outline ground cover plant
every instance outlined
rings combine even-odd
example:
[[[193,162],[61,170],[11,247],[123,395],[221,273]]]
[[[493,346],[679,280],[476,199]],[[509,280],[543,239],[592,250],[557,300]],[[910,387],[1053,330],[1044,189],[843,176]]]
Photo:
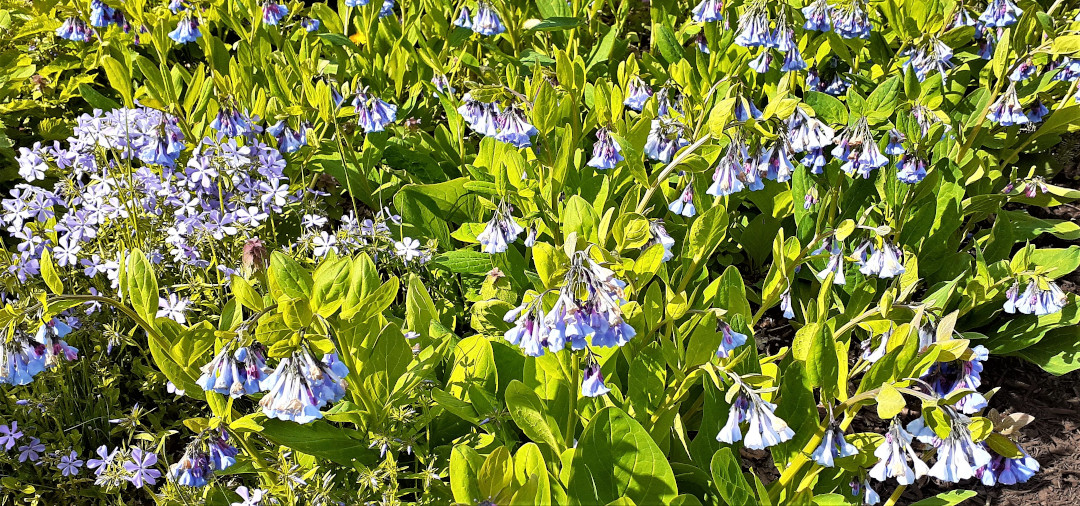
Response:
[[[1058,376],[1080,368],[1074,272],[1080,264],[1080,226],[1065,213],[1080,196],[1059,174],[1075,168],[1075,131],[1080,129],[1080,6],[1073,2],[916,0],[680,1],[204,1],[0,0],[0,178],[2,182],[0,483],[4,503],[217,504],[959,504],[983,490],[1036,480],[1042,465],[1024,445],[1024,427],[1035,422],[989,381],[1022,360]],[[912,488],[935,495],[915,503]]]

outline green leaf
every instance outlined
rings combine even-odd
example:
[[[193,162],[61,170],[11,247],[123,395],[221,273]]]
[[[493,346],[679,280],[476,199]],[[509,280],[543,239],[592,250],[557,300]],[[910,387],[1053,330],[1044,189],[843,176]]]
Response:
[[[666,457],[646,430],[635,420],[617,407],[606,407],[596,414],[589,422],[581,436],[571,464],[567,490],[571,504],[605,504],[625,496],[638,504],[668,504],[678,495],[674,475]]]
[[[274,419],[267,419],[262,422],[263,428],[259,434],[276,444],[288,447],[300,452],[350,467],[357,463],[369,466],[374,465],[376,458],[375,451],[369,448],[361,432],[333,426],[324,421],[318,420],[308,424],[302,424]]]
[[[582,24],[582,20],[572,17],[552,17],[541,20],[539,19],[530,19],[524,22],[522,26],[525,30],[538,31],[553,31],[568,30],[576,27]]]
[[[341,308],[341,316],[345,319],[351,318],[359,309],[360,304],[364,302],[366,298],[377,290],[382,282],[373,261],[365,252],[353,259],[350,269],[349,288]]]
[[[546,445],[555,455],[561,454],[563,448],[555,435],[561,432],[555,421],[548,415],[548,411],[544,403],[533,390],[520,381],[512,380],[506,388],[505,397],[507,407],[514,421],[526,436],[533,441]]]
[[[262,295],[245,279],[239,276],[235,275],[231,277],[230,289],[234,297],[238,301],[245,307],[254,311],[261,311],[264,307],[264,303]]]
[[[899,414],[906,406],[906,402],[902,394],[890,383],[885,383],[881,385],[878,395],[876,396],[878,417],[883,420],[888,420],[893,418]]]
[[[419,333],[423,336],[428,336],[430,323],[437,316],[434,302],[417,274],[410,274],[406,298],[406,329]]]
[[[484,462],[484,458],[468,445],[463,443],[454,446],[450,459],[450,483],[455,502],[462,504],[473,504],[481,500],[480,490],[478,478],[479,471]]]
[[[563,221],[563,233],[567,235],[573,232],[577,232],[579,236],[593,242],[598,242],[597,227],[599,219],[592,205],[578,195],[573,195],[567,202],[566,206],[562,213]]]
[[[1055,38],[1052,43],[1051,51],[1055,54],[1071,54],[1080,51],[1080,35],[1064,35]]]
[[[825,93],[814,91],[807,91],[804,98],[804,102],[814,110],[817,118],[828,124],[835,124],[846,125],[848,121],[848,111],[846,106],[838,99]]]
[[[491,255],[471,250],[455,250],[435,256],[428,264],[429,266],[442,267],[454,273],[477,275],[485,274],[490,271],[492,267],[491,260]]]
[[[976,495],[976,491],[964,490],[954,490],[948,492],[942,493],[930,498],[923,499],[912,504],[911,506],[952,506],[960,504]]]
[[[39,260],[40,270],[43,279],[51,292],[58,295],[63,294],[64,286],[56,270],[50,250],[44,249]]]
[[[311,308],[318,314],[324,317],[328,317],[334,314],[344,302],[349,286],[351,261],[346,258],[339,258],[332,260],[324,260],[316,269],[314,276],[311,303]]]
[[[104,56],[102,63],[111,86],[119,92],[123,98],[127,107],[132,107],[134,103],[133,98],[130,72],[126,66],[116,59],[111,56]]]
[[[290,257],[279,251],[274,251],[271,256],[269,272],[269,277],[272,293],[275,299],[280,299],[282,292],[286,297],[310,299],[312,293],[313,280],[310,273],[297,262]]]
[[[413,357],[411,347],[396,324],[390,324],[383,328],[372,347],[369,356],[364,359],[357,372],[363,379],[361,387],[368,391],[373,398],[385,403],[395,391],[395,387],[398,381],[406,372]]]
[[[726,208],[722,205],[716,204],[695,220],[691,226],[689,234],[689,255],[693,262],[697,263],[710,255],[719,245],[725,236],[728,224],[728,216]],[[693,275],[689,272],[685,275]]]
[[[152,266],[139,249],[133,249],[129,255],[123,278],[126,283],[122,284],[123,292],[128,302],[142,318],[151,324],[155,321],[159,304],[158,284]]]
[[[742,472],[739,461],[730,447],[724,447],[717,451],[713,456],[710,467],[714,486],[726,503],[730,505],[747,505],[755,503],[755,494]]]

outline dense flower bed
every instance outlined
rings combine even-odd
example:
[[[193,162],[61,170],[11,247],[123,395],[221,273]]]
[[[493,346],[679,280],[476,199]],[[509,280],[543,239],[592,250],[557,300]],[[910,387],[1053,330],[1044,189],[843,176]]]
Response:
[[[38,502],[269,504],[439,503],[518,504],[897,504],[906,487],[931,480],[956,486],[924,504],[958,504],[972,483],[1007,486],[1030,480],[1040,466],[1020,445],[1027,414],[989,409],[995,389],[981,375],[991,354],[1021,356],[1058,375],[1079,369],[1076,298],[1056,281],[1080,267],[1080,225],[1030,216],[1022,206],[1055,207],[1080,199],[1080,191],[1050,184],[1061,139],[1080,129],[1080,10],[1063,2],[926,0],[770,2],[410,2],[92,2],[0,2],[0,176],[5,177],[0,366],[0,468],[5,495]],[[747,472],[742,450],[767,452],[777,473]]]

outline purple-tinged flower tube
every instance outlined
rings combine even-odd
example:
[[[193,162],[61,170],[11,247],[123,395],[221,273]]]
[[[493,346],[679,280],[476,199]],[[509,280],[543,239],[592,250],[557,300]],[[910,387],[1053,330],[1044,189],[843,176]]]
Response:
[[[791,150],[788,144],[787,136],[782,134],[777,137],[772,143],[762,149],[757,160],[757,170],[761,173],[765,174],[765,178],[771,180],[783,183],[791,180],[791,177],[794,170],[794,166],[790,158],[791,154]]]
[[[755,119],[759,119],[762,117],[762,113],[756,106],[753,100],[741,96],[736,98],[733,113],[733,115],[738,122],[745,122],[752,118]]]
[[[797,47],[793,47],[792,49],[786,52],[781,67],[781,71],[788,72],[803,70],[807,68],[807,64],[803,58],[801,53]]]
[[[114,22],[115,10],[100,0],[92,0],[90,4],[90,24],[95,27],[102,28],[106,27]]]
[[[835,134],[834,130],[818,119],[810,116],[801,108],[797,107],[787,123],[790,144],[790,148],[797,153],[805,152],[811,150],[824,148],[831,144]]]
[[[970,26],[974,27],[977,25],[977,21],[973,13],[966,7],[960,5],[957,9],[952,21],[948,29],[952,30],[966,26]]]
[[[902,182],[910,184],[914,184],[920,182],[927,174],[926,168],[928,163],[921,157],[912,153],[906,153],[897,162],[897,178]]]
[[[1041,100],[1036,99],[1025,108],[1025,115],[1031,123],[1040,123],[1049,112],[1048,108],[1043,104]]]
[[[184,455],[179,462],[172,464],[169,469],[168,479],[179,485],[194,487],[202,487],[208,485],[208,478],[212,476],[213,470],[210,466],[210,459],[206,453],[196,448],[194,445],[189,446]]]
[[[766,73],[770,68],[773,58],[771,51],[767,48],[761,51],[758,56],[749,62],[748,65],[751,69],[760,74]]]
[[[857,0],[848,5],[840,7],[835,7],[832,12],[834,31],[843,38],[853,39],[858,38],[869,39],[872,28],[870,21],[860,1]]]
[[[1011,313],[1016,312],[1041,316],[1055,313],[1061,310],[1067,302],[1067,295],[1052,281],[1046,281],[1046,289],[1041,288],[1039,280],[1033,278],[1029,282],[1024,293],[1020,295],[1016,294],[1018,285],[1014,284],[1007,293],[1007,300],[1004,308],[1006,312]]]
[[[833,282],[836,285],[845,285],[844,266],[844,257],[841,243],[831,238],[826,238],[823,242],[821,246],[811,254],[818,255],[827,252],[830,254],[826,267],[815,275],[821,280],[825,280],[830,272],[834,273]]]
[[[788,319],[792,319],[795,315],[793,309],[791,290],[790,286],[780,295],[780,307],[783,312],[783,316]]]
[[[396,4],[394,0],[384,0],[380,8],[378,15],[379,19],[393,15],[393,10]]]
[[[463,28],[471,30],[473,25],[470,11],[467,6],[463,6],[460,11],[458,17],[453,20],[453,25]]]
[[[497,118],[501,113],[499,106],[494,103],[481,102],[473,100],[470,93],[466,93],[463,98],[463,103],[457,110],[469,127],[481,135],[490,136],[494,136],[498,134],[499,128],[497,124]]]
[[[983,363],[989,358],[989,352],[982,344],[971,348],[971,360],[959,360],[951,362],[939,362],[932,365],[922,377],[933,389],[936,394],[941,397],[947,397],[957,391],[964,389],[977,390],[981,383],[981,373],[983,369]],[[959,412],[967,414],[973,414],[987,407],[987,399],[976,391],[960,399],[954,406]]]
[[[831,21],[830,12],[832,9],[829,5],[827,0],[814,0],[807,6],[802,8],[801,10],[806,20],[803,26],[805,30],[813,30],[827,32],[831,30]]]
[[[684,125],[675,121],[662,118],[652,120],[650,130],[645,147],[645,153],[650,158],[665,163],[670,162],[677,151],[690,143],[683,136]]]
[[[658,219],[650,220],[650,239],[642,249],[646,249],[656,244],[660,244],[665,249],[661,261],[666,262],[673,258],[673,254],[672,249],[676,241],[667,233],[662,220]]]
[[[198,19],[192,16],[186,16],[179,21],[177,28],[167,35],[178,44],[184,44],[195,41],[201,36]]]
[[[740,149],[736,145],[741,143],[741,138],[738,142],[732,142],[728,147],[725,153],[720,159],[713,173],[713,183],[705,193],[718,197],[734,194],[745,188],[746,168],[742,160]]]
[[[699,32],[694,38],[694,41],[697,47],[698,51],[704,54],[711,54],[708,46],[708,42],[703,32]]]
[[[812,452],[811,457],[815,462],[824,467],[835,467],[835,459],[854,456],[859,453],[857,448],[846,441],[845,436],[840,426],[833,424],[826,430],[821,442],[817,448]]]
[[[857,501],[861,499],[861,504],[865,506],[874,506],[880,502],[880,496],[870,485],[869,480],[864,479],[861,481],[853,478],[849,484],[852,492],[851,494],[855,499]]]
[[[524,111],[517,107],[511,106],[498,115],[496,123],[498,127],[498,133],[494,136],[497,140],[522,148],[532,146],[531,138],[540,132],[530,123],[529,123]]]
[[[880,150],[870,131],[866,117],[861,117],[855,124],[844,130],[837,140],[837,144],[831,152],[834,157],[844,161],[841,168],[846,174],[853,177],[857,175],[868,178],[872,171],[887,164],[889,160]]]
[[[773,47],[777,44],[770,31],[770,22],[768,12],[764,3],[752,3],[739,19],[738,32],[734,40],[735,44],[748,48],[763,46],[768,47]]]
[[[1017,96],[1014,81],[996,102],[991,106],[986,118],[992,122],[998,123],[1003,126],[1008,126],[1025,124],[1030,122],[1029,118],[1026,116]]]
[[[279,4],[273,1],[266,1],[262,7],[262,20],[264,24],[271,25],[276,25],[288,15],[288,8],[283,4]]]
[[[40,326],[35,336],[40,353],[43,358],[45,368],[50,368],[56,365],[62,359],[69,361],[75,361],[78,357],[78,349],[70,346],[61,338],[71,332],[71,327],[59,320],[54,319]]]
[[[1012,485],[1026,482],[1040,470],[1040,464],[1024,450],[1018,447],[1021,453],[1021,457],[1011,458],[993,453],[990,462],[975,471],[975,475],[985,486],[1004,485]]]
[[[500,19],[499,15],[491,4],[481,1],[478,6],[475,17],[472,23],[472,30],[476,33],[486,36],[493,36],[504,32],[505,28]]]
[[[693,190],[692,185],[688,183],[679,197],[672,201],[669,205],[669,209],[672,213],[682,215],[686,217],[693,217],[696,213],[696,209],[693,202]]]
[[[237,448],[228,443],[228,434],[222,430],[218,435],[213,435],[209,437],[207,444],[209,451],[209,457],[212,471],[222,471],[236,463],[236,456],[239,452]]]
[[[71,17],[66,19],[62,25],[55,32],[57,36],[69,40],[79,42],[89,42],[92,38],[93,32],[82,19],[75,17]]]
[[[396,116],[397,106],[386,102],[376,96],[369,94],[369,88],[364,88],[357,95],[352,102],[356,111],[358,124],[364,129],[365,133],[379,132],[384,131],[385,127],[396,120]]]
[[[436,74],[432,79],[432,83],[435,87],[438,93],[446,95],[453,95],[456,91],[450,83],[446,75],[444,74]]]
[[[906,140],[906,136],[895,128],[889,130],[888,135],[888,143],[884,151],[885,154],[892,155],[899,155],[904,154],[906,151],[902,143]]]
[[[722,0],[702,0],[692,11],[692,19],[696,22],[723,22],[723,10],[724,6]]]
[[[682,113],[682,108],[681,103],[684,97],[678,89],[670,86],[663,86],[656,95],[657,101],[657,115],[671,117],[672,115],[672,110]]]
[[[758,394],[749,390],[744,387],[744,391],[740,394],[730,409],[728,421],[717,436],[717,440],[731,444],[737,441],[742,440],[746,448],[760,450],[789,440],[794,436],[794,432],[785,421],[775,415],[776,405],[763,400]],[[739,426],[744,421],[749,423],[744,437],[741,432]]]
[[[890,478],[895,478],[900,485],[910,485],[918,478],[927,474],[929,469],[912,447],[912,434],[904,430],[898,421],[894,419],[891,424],[889,431],[885,434],[885,439],[875,451],[874,454],[879,460],[875,466],[869,471],[869,476],[879,481],[885,481]],[[909,459],[913,462],[914,468],[907,463]]]
[[[304,424],[323,417],[318,408],[341,399],[345,392],[345,378],[348,369],[331,354],[324,356],[322,361],[315,361],[307,349],[301,349],[280,361],[278,367],[262,383],[262,387],[268,390],[267,394],[259,401],[265,416]]]
[[[306,138],[306,129],[302,124],[299,131],[294,130],[288,126],[285,120],[281,120],[266,129],[266,132],[275,138],[277,142],[279,150],[284,153],[292,153],[297,151],[307,143]]]
[[[308,33],[317,31],[320,27],[321,23],[319,19],[311,18],[305,18],[301,21],[301,25]]]
[[[637,112],[641,112],[645,103],[653,94],[652,89],[639,77],[635,75],[631,77],[627,85],[626,94],[624,100],[624,105],[629,108]]]
[[[1055,81],[1060,81],[1073,82],[1080,79],[1080,58],[1065,57],[1062,61],[1057,64],[1054,69],[1056,72],[1052,79]]]
[[[605,127],[598,130],[596,135],[597,140],[593,147],[593,156],[587,163],[587,165],[601,170],[612,169],[620,162],[624,160],[619,143],[612,137],[609,129]]]
[[[937,462],[928,470],[927,475],[946,482],[956,483],[976,476],[977,470],[989,464],[992,459],[984,444],[975,444],[967,427],[969,419],[945,406],[945,412],[949,418],[950,430],[949,436],[942,439],[926,425],[922,416],[909,423],[907,428],[919,441],[937,448]]]
[[[888,243],[884,243],[880,249],[871,248],[871,253],[859,270],[865,275],[875,275],[881,278],[891,278],[904,273],[906,268],[902,265],[903,256],[903,252],[895,245]]]
[[[1006,27],[1016,23],[1023,12],[1012,0],[991,0],[988,5],[985,11],[979,16],[979,20],[987,27],[1000,28]]]
[[[512,216],[512,208],[504,202],[500,204],[482,232],[477,235],[477,239],[480,243],[484,252],[491,254],[506,252],[509,244],[515,241],[524,230]]]
[[[589,397],[598,397],[606,394],[611,391],[604,383],[600,365],[595,359],[590,356],[585,367],[583,379],[581,387],[582,395]]]
[[[1038,68],[1030,59],[1026,59],[1017,64],[1013,71],[1009,76],[1009,80],[1016,82],[1022,82],[1034,76],[1038,72]]]
[[[721,335],[722,339],[715,356],[719,358],[728,358],[734,350],[747,342],[748,337],[744,334],[734,331],[726,322],[717,321],[717,330]]]
[[[907,53],[908,59],[903,65],[904,71],[913,71],[920,82],[925,80],[931,72],[936,71],[941,75],[943,81],[947,79],[947,71],[955,66],[952,62],[953,52],[950,47],[938,39],[933,38],[915,47]]]

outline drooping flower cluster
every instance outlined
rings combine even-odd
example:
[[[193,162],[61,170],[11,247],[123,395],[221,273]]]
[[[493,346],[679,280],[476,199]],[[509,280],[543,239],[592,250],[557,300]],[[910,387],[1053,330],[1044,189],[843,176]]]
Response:
[[[1006,300],[1003,307],[1006,312],[1012,314],[1017,313],[1041,316],[1055,313],[1061,310],[1068,301],[1067,296],[1054,282],[1033,277],[1022,294],[1019,290],[1019,282],[1015,281],[1006,293]]]
[[[223,347],[213,360],[202,367],[203,374],[197,379],[197,384],[207,391],[212,391],[235,398],[245,395],[255,395],[263,390],[262,383],[272,370],[266,366],[264,348],[260,343],[256,342],[249,346],[241,347],[234,350],[229,346]]]
[[[515,106],[508,107],[504,110],[497,103],[489,102],[480,102],[473,99],[470,93],[466,93],[463,98],[463,103],[457,110],[471,129],[482,135],[492,137],[500,141],[508,143],[520,148],[532,146],[531,138],[540,132],[529,122],[524,110]]]
[[[486,36],[492,36],[504,32],[505,28],[498,13],[490,3],[484,0],[481,0],[476,7],[475,17],[471,17],[471,12],[467,6],[463,6],[453,24],[456,26],[472,30],[475,33]]]
[[[386,102],[371,93],[366,87],[358,91],[352,102],[357,116],[358,123],[366,133],[379,132],[383,131],[387,125],[396,120],[397,106]]]
[[[506,252],[510,243],[514,242],[525,229],[517,223],[512,214],[512,207],[504,201],[499,204],[491,219],[477,236],[477,240],[481,243],[482,251],[491,254]]]
[[[344,396],[346,384],[345,378],[348,374],[348,368],[339,360],[334,352],[325,354],[321,360],[316,360],[307,348],[301,348],[288,357],[281,359],[276,369],[262,381],[261,386],[268,393],[259,401],[264,413],[268,417],[300,423],[308,423],[316,419],[322,418],[321,407],[338,401]]]
[[[948,437],[942,439],[927,425],[923,417],[918,418],[909,423],[907,429],[919,442],[937,447],[936,462],[925,474],[943,481],[954,483],[975,477],[977,470],[989,464],[992,458],[983,444],[976,444],[966,424],[971,420],[946,405],[943,409],[948,419],[950,429]]]
[[[29,384],[37,374],[58,364],[60,360],[73,361],[78,358],[78,349],[70,346],[62,338],[71,332],[71,327],[59,320],[54,319],[41,325],[33,338],[18,328],[14,330],[11,338],[0,344],[0,384],[21,385]]]
[[[556,301],[550,310],[544,311],[544,298],[541,294],[508,312],[504,317],[505,321],[514,323],[514,327],[505,333],[505,337],[508,342],[521,348],[526,355],[537,357],[543,355],[545,351],[559,352],[569,345],[571,350],[582,350],[589,346],[602,347],[613,347],[625,345],[637,332],[624,319],[622,310],[624,282],[616,278],[614,272],[602,266],[587,256],[585,252],[576,252],[571,261],[571,265],[563,280]]]
[[[789,440],[794,436],[794,432],[784,420],[775,415],[776,405],[762,399],[760,394],[736,379],[740,384],[740,392],[730,407],[727,421],[717,436],[717,441],[732,444],[741,440],[746,448],[761,450]],[[745,436],[739,426],[744,423],[748,423]]]
[[[837,137],[836,145],[831,152],[833,156],[843,161],[841,169],[850,176],[858,175],[868,179],[872,170],[885,166],[889,162],[888,158],[882,154],[870,131],[866,117],[862,117]]]
[[[983,364],[989,357],[989,352],[982,344],[971,348],[971,357],[967,360],[959,360],[951,362],[935,362],[922,377],[933,389],[936,394],[943,398],[950,396],[954,392],[964,389],[978,390],[981,385],[981,373],[983,369]],[[987,408],[987,399],[975,390],[955,403],[954,407],[964,414],[972,414]]]
[[[618,142],[612,136],[609,128],[602,128],[597,131],[596,136],[597,140],[593,148],[593,155],[586,165],[599,169],[614,169],[619,162],[623,161],[624,157],[621,153],[622,149]]]
[[[888,242],[883,242],[879,249],[875,247],[871,241],[866,241],[853,251],[856,262],[860,267],[860,272],[868,276],[875,275],[881,278],[891,278],[904,273],[905,269],[902,263],[904,255],[900,248]]]

